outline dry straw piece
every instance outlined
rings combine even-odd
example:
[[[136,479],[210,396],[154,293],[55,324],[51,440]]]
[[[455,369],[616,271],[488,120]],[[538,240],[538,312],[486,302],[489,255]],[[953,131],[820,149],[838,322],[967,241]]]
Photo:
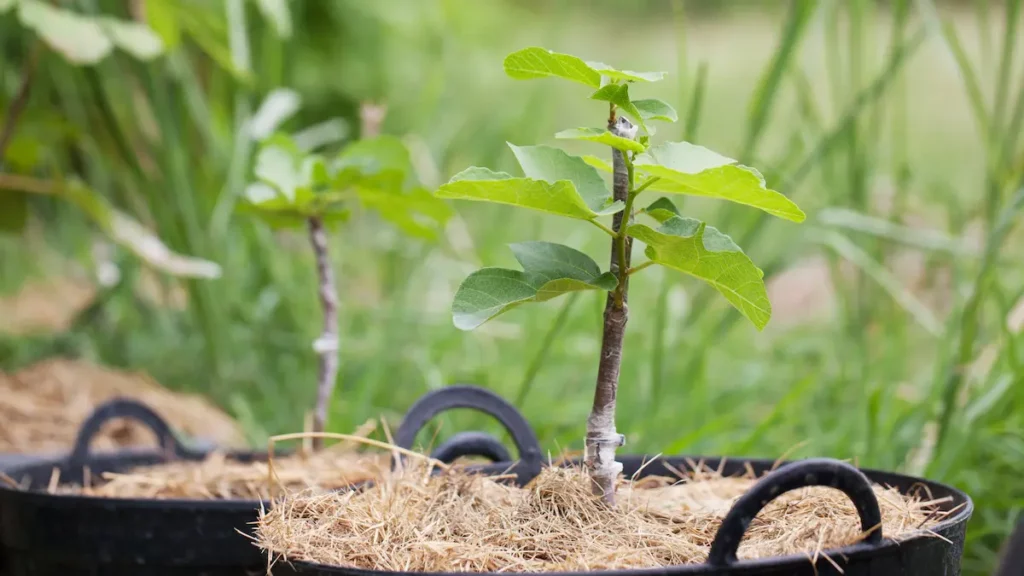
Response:
[[[349,436],[350,440],[311,453],[302,451],[286,456],[275,456],[271,450],[269,460],[245,462],[232,459],[222,452],[214,452],[201,461],[177,461],[140,467],[126,473],[103,473],[98,482],[92,481],[84,485],[61,485],[58,477],[51,481],[49,492],[113,498],[226,500],[269,500],[283,493],[299,491],[320,492],[339,489],[381,477],[391,464],[390,455],[382,453],[357,452],[353,440],[363,443],[374,442],[365,437],[375,429],[376,423],[370,420]],[[308,434],[295,434],[290,436],[302,437]]]
[[[81,361],[56,358],[41,362],[12,374],[0,372],[0,452],[29,453],[64,452],[71,448],[79,427],[98,404],[117,396],[128,396],[149,405],[175,428],[190,436],[212,440],[220,446],[242,446],[244,439],[240,427],[232,418],[200,396],[169,391],[144,374],[114,370]],[[156,446],[156,441],[152,433],[133,421],[116,421],[105,427],[93,446],[97,451],[132,446]]]
[[[620,481],[618,505],[610,509],[592,496],[584,470],[573,467],[549,467],[522,489],[454,467],[431,477],[427,464],[415,463],[360,491],[288,495],[262,514],[257,531],[257,543],[277,561],[306,561],[365,569],[413,572],[494,571],[531,572],[645,568],[704,562],[719,525],[733,502],[757,481],[753,476],[725,477],[707,470],[684,474],[682,478],[646,478],[634,482]],[[795,554],[819,555],[822,551],[854,543],[862,537],[856,512],[846,495],[829,488],[806,488],[785,494],[766,507],[751,524],[738,553],[741,559]],[[893,489],[874,486],[882,511],[884,536],[899,539],[924,532],[941,519],[936,503],[904,495]]]
[[[308,455],[296,454],[274,460],[272,476],[267,462],[240,462],[227,459],[223,453],[215,453],[199,462],[180,461],[140,468],[127,473],[107,473],[102,475],[101,482],[90,486],[64,485],[56,487],[52,492],[103,497],[161,499],[229,500],[233,499],[268,500],[284,491],[307,490],[323,491],[342,488],[378,477],[389,464],[389,458],[383,455],[325,450]]]

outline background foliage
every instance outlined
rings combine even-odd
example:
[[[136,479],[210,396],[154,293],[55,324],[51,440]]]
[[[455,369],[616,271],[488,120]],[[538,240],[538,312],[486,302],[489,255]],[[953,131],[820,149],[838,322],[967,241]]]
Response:
[[[567,1],[351,0],[294,3],[281,0],[80,0],[60,3],[75,13],[145,21],[161,39],[161,53],[148,59],[120,48],[84,67],[47,48],[9,12],[0,16],[0,110],[8,117],[27,70],[36,59],[29,98],[3,159],[2,172],[54,183],[76,179],[113,207],[148,225],[175,251],[215,262],[218,279],[174,279],[142,263],[120,244],[107,244],[86,212],[55,197],[32,194],[25,228],[0,236],[0,292],[60,282],[84,283],[93,293],[66,330],[23,333],[0,318],[0,368],[11,369],[55,353],[147,370],[169,387],[207,392],[246,424],[253,441],[298,428],[312,402],[315,367],[310,344],[319,330],[312,259],[301,233],[277,232],[232,210],[251,178],[256,146],[247,123],[267,95],[281,86],[298,92],[302,106],[281,128],[290,132],[338,119],[357,137],[360,102],[387,103],[384,132],[404,138],[421,183],[434,187],[468,164],[515,171],[507,144],[554,143],[553,133],[568,126],[600,125],[603,102],[580,103],[568,85],[511,82],[501,68],[504,54],[537,44],[636,70],[667,70],[671,76],[645,93],[673,104],[682,122],[661,129],[667,139],[685,138],[762,168],[770,186],[792,196],[808,214],[807,223],[795,227],[739,206],[687,198],[680,208],[731,235],[765,271],[776,313],[760,334],[702,285],[656,269],[633,290],[619,405],[620,425],[630,451],[772,457],[828,455],[953,483],[977,499],[965,561],[968,574],[987,574],[999,544],[1024,505],[1024,321],[1021,217],[1024,103],[1020,1],[932,1],[658,2]],[[460,381],[485,385],[518,402],[549,450],[578,449],[593,387],[603,299],[596,291],[513,311],[470,334],[452,327],[449,304],[459,281],[482,264],[515,267],[508,243],[541,238],[599,254],[605,239],[547,217],[461,202],[440,240],[408,239],[367,212],[333,237],[341,288],[342,364],[331,426],[343,431],[381,413],[395,418],[424,390]],[[441,434],[491,424],[468,413],[445,420]],[[10,230],[24,214],[7,193],[0,214]],[[45,309],[67,306],[59,297],[38,303]]]

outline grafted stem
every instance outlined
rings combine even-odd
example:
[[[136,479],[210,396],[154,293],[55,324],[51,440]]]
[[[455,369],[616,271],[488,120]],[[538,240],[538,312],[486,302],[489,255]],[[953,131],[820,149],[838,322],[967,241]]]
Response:
[[[624,444],[624,436],[618,434],[615,425],[616,400],[625,328],[628,320],[628,285],[633,239],[626,235],[626,227],[631,223],[634,195],[632,191],[633,173],[631,162],[624,152],[613,148],[613,200],[625,202],[625,209],[614,216],[610,269],[618,279],[618,287],[608,294],[605,308],[601,352],[593,406],[587,422],[585,462],[589,469],[594,494],[600,496],[610,505],[614,505],[616,480],[623,467],[615,460],[616,449]],[[614,104],[610,108],[608,129],[618,136],[633,139],[636,135],[636,129],[626,118],[616,118]]]
[[[308,219],[309,235],[316,259],[318,278],[318,292],[323,314],[323,330],[313,347],[319,355],[317,395],[313,421],[313,433],[324,433],[330,403],[337,377],[338,367],[339,334],[337,313],[338,299],[335,279],[329,256],[327,235],[322,219],[315,217]],[[313,443],[314,449],[318,449],[322,446],[323,438],[314,436]]]

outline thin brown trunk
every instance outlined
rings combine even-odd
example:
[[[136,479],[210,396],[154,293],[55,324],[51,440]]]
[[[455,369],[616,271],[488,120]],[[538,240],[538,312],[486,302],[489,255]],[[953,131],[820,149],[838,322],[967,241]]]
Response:
[[[592,410],[587,422],[586,449],[586,463],[590,471],[594,494],[600,496],[610,505],[614,505],[616,480],[623,466],[615,461],[615,450],[624,444],[624,436],[618,434],[615,425],[615,410],[625,328],[628,318],[628,271],[631,261],[632,239],[623,234],[623,230],[630,222],[632,209],[629,201],[630,181],[628,168],[624,153],[613,149],[613,198],[627,203],[627,208],[613,217],[613,229],[620,235],[612,240],[610,271],[619,278],[619,284],[615,291],[608,294],[604,315],[601,355]],[[630,138],[635,137],[635,128],[624,119],[616,119],[613,111],[609,118],[609,130],[618,135]]]
[[[313,432],[324,432],[326,424],[329,406],[337,378],[338,366],[339,332],[337,313],[338,301],[336,283],[328,252],[328,242],[327,235],[323,222],[320,218],[310,218],[308,222],[310,239],[316,258],[320,299],[324,323],[323,332],[313,346],[319,355],[317,395],[313,421]],[[313,442],[314,449],[320,449],[324,439],[316,438]]]

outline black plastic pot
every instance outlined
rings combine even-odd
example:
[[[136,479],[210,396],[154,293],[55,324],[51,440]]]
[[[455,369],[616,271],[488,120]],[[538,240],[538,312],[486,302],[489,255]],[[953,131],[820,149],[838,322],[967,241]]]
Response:
[[[29,464],[11,469],[6,473],[18,482],[28,482],[28,491],[0,485],[0,576],[66,576],[70,575],[113,576],[235,576],[266,573],[266,559],[250,538],[261,507],[270,503],[251,500],[219,501],[197,500],[110,498],[50,494],[45,491],[56,467],[61,482],[82,482],[87,474],[95,477],[104,472],[123,472],[136,467],[177,459],[201,460],[208,452],[182,446],[166,422],[140,402],[119,398],[103,405],[82,426],[72,452],[67,458]],[[131,418],[149,427],[160,440],[161,449],[142,453],[90,454],[89,445],[103,424],[112,418]],[[490,458],[508,455],[498,441],[484,435],[457,436],[439,448],[441,459],[474,453],[462,444],[470,437],[479,455]],[[266,459],[266,452],[229,452],[228,457],[242,462]]]
[[[1020,516],[1014,531],[1003,545],[1000,555],[999,563],[994,576],[1024,576],[1024,516]]]
[[[726,475],[741,475],[752,469],[758,476],[765,474],[748,493],[740,498],[726,516],[713,542],[707,562],[699,565],[668,566],[650,569],[601,571],[602,576],[733,575],[783,576],[954,576],[959,574],[967,523],[973,511],[973,503],[967,495],[949,486],[917,478],[882,471],[860,470],[841,461],[829,459],[813,459],[786,463],[773,471],[777,461],[756,459],[730,459],[682,456],[658,458],[636,455],[619,457],[626,477],[673,476],[676,470],[691,470],[691,462],[699,462]],[[752,560],[737,560],[736,552],[750,522],[765,505],[786,492],[808,486],[827,486],[841,490],[851,499],[860,515],[861,527],[869,536],[856,545],[826,551],[814,563],[807,556],[790,556]],[[905,493],[922,490],[933,499],[949,498],[942,508],[956,511],[926,534],[898,542],[887,539],[880,529],[870,530],[882,522],[879,507],[870,482],[894,487]],[[426,573],[386,572],[327,566],[304,562],[294,562],[274,569],[274,574],[300,574],[306,576],[422,576]],[[407,447],[422,424],[434,414],[452,407],[465,406],[458,395],[447,395],[443,390],[420,399],[423,414],[402,424],[406,433],[399,438]],[[529,482],[540,470],[539,448],[534,453],[532,432],[517,439],[521,459],[512,469],[520,483]],[[488,464],[477,469],[490,473],[503,472],[505,468]],[[570,576],[575,573],[543,573],[543,576]],[[507,415],[501,418],[507,422],[512,416]]]

